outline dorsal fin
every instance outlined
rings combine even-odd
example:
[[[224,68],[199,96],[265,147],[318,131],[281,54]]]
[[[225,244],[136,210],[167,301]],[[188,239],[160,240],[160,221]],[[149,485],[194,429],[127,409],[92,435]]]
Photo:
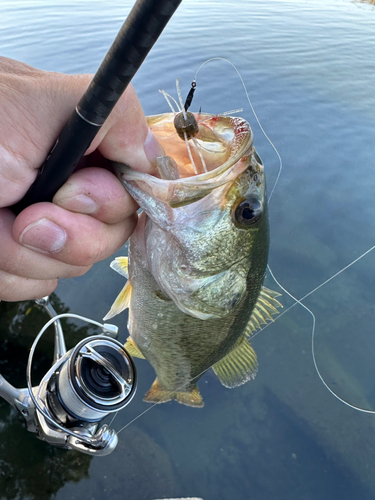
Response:
[[[132,289],[131,284],[129,279],[115,300],[110,310],[107,314],[103,319],[104,321],[109,319],[115,316],[130,306],[131,293]]]
[[[249,321],[246,327],[244,332],[247,337],[251,336],[252,333],[258,329],[260,329],[262,324],[267,324],[268,321],[274,321],[272,315],[278,314],[278,308],[283,307],[282,304],[275,298],[282,295],[277,292],[273,291],[263,286],[261,290]]]
[[[258,366],[257,357],[255,352],[243,334],[228,355],[218,362],[212,367],[214,372],[224,386],[228,388],[233,388],[241,385],[254,378],[257,372]]]
[[[128,279],[128,258],[129,257],[126,256],[122,257],[117,257],[110,263],[110,267],[121,275]]]

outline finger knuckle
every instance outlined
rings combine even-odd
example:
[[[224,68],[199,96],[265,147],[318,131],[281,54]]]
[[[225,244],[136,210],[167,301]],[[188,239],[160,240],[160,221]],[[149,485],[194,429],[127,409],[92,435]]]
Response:
[[[81,248],[77,256],[77,260],[74,264],[81,267],[91,266],[93,264],[101,260],[101,256],[106,243],[102,242],[103,238],[102,236],[100,237],[96,237],[94,241],[89,245],[82,247]]]
[[[36,299],[48,295],[54,291],[57,285],[57,279],[53,280],[31,280],[6,273],[0,273],[0,300],[11,302]]]

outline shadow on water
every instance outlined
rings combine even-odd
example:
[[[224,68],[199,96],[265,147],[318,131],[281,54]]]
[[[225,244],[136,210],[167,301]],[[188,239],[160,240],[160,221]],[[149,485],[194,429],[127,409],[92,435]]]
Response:
[[[3,401],[0,406],[0,498],[5,500],[22,499],[26,498],[32,500],[47,500],[53,497],[60,488],[67,482],[76,482],[80,481],[88,476],[91,457],[75,452],[68,452],[54,448],[38,440],[24,428],[21,417]]]

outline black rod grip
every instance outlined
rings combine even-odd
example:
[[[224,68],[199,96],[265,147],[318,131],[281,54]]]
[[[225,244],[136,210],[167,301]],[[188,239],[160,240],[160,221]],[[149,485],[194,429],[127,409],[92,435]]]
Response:
[[[134,6],[88,87],[59,136],[52,150],[47,157],[39,172],[35,181],[23,199],[11,208],[17,215],[26,207],[37,202],[50,201],[61,186],[66,182],[126,88],[177,8],[182,0],[137,0]]]

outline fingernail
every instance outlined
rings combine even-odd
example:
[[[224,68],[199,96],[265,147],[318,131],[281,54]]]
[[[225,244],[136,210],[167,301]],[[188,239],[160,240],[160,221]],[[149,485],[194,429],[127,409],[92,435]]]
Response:
[[[157,157],[165,155],[164,149],[163,148],[157,140],[149,128],[149,131],[144,144],[144,150],[147,158],[150,163],[154,166],[156,166],[157,162]]]
[[[66,241],[67,237],[65,230],[56,224],[49,220],[44,218],[27,226],[21,234],[19,240],[21,244],[33,250],[43,253],[55,253],[60,251],[63,247]]]
[[[70,211],[85,214],[92,214],[98,210],[99,206],[93,199],[83,194],[78,195],[67,198],[60,198],[54,199],[54,203]]]

